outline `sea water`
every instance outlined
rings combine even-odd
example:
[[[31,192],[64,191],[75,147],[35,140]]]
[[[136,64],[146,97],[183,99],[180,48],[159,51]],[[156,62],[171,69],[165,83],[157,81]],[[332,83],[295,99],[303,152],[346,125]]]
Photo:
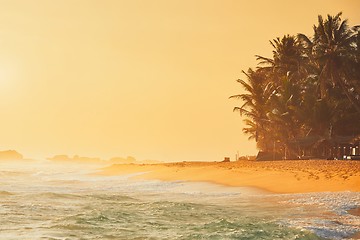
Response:
[[[237,188],[220,186],[207,183],[171,182],[134,180],[133,175],[113,176],[102,176],[91,174],[97,171],[98,166],[90,165],[73,165],[36,161],[25,164],[0,163],[0,239],[155,239],[347,239],[360,231],[360,218],[349,214],[347,210],[360,207],[360,193],[349,192],[333,193],[287,194],[272,194],[248,188]]]

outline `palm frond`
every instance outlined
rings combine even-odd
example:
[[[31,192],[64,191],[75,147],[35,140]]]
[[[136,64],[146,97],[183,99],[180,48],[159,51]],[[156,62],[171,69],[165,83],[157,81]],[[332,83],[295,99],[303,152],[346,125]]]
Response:
[[[274,64],[274,60],[273,59],[264,57],[259,55],[255,55],[257,61],[260,61],[259,64],[264,65],[264,64],[268,64],[272,65]]]

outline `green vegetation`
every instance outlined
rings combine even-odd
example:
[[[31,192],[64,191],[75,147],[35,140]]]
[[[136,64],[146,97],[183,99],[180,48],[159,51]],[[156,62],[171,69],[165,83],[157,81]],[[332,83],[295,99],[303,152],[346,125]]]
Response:
[[[342,12],[334,16],[328,15],[325,20],[322,16],[318,16],[318,23],[313,27],[314,33],[312,38],[300,33],[296,36],[287,35],[270,41],[273,48],[273,54],[272,58],[257,56],[258,64],[256,70],[250,68],[245,72],[246,80],[237,80],[246,92],[229,97],[242,100],[242,106],[233,108],[246,118],[244,120],[246,125],[243,129],[244,133],[249,135],[249,139],[256,139],[258,150],[289,158],[305,155],[313,155],[333,158],[345,153],[343,149],[351,144],[357,150],[360,133],[360,26],[349,27],[347,20],[341,20]]]

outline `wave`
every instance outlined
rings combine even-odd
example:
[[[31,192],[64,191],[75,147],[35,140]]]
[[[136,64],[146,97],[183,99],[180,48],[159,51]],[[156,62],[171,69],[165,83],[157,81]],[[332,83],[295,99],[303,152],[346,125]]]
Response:
[[[27,194],[23,197],[28,198],[45,199],[54,199],[52,200],[59,199],[81,199],[82,197],[81,195],[75,194],[64,193],[46,192],[42,192],[40,193],[33,193]]]
[[[137,180],[129,179],[129,175],[117,177],[92,176],[82,169],[48,169],[46,164],[46,168],[33,169],[0,171],[0,210],[2,218],[0,218],[0,239],[16,239],[16,236],[37,236],[29,239],[66,239],[70,238],[79,239],[323,239],[340,239],[348,237],[360,230],[360,217],[348,214],[347,210],[360,206],[360,193],[322,193],[278,195],[255,192],[245,188],[224,187],[207,183],[191,183],[179,181],[170,182]]]

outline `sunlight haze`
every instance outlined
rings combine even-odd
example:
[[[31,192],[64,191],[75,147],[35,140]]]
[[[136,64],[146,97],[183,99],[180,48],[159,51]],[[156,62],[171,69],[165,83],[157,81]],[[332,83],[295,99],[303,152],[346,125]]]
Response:
[[[243,123],[238,113],[233,113],[232,109],[242,103],[227,98],[242,91],[235,79],[244,78],[241,71],[256,66],[255,55],[269,56],[273,53],[268,40],[288,34],[303,33],[310,36],[318,15],[335,14],[341,11],[351,26],[360,24],[360,1],[355,0],[309,1],[206,1],[167,1],[120,1],[115,0],[97,1],[74,0],[56,1],[36,0],[12,1],[0,0],[0,109],[1,113],[0,138],[0,149],[14,149],[31,158],[43,158],[61,154],[92,156],[106,159],[117,156],[133,156],[138,159],[148,159],[164,161],[188,161],[192,160],[217,161],[227,157],[234,158],[237,151],[242,155],[253,155],[257,153],[254,141],[249,141],[242,131]]]

